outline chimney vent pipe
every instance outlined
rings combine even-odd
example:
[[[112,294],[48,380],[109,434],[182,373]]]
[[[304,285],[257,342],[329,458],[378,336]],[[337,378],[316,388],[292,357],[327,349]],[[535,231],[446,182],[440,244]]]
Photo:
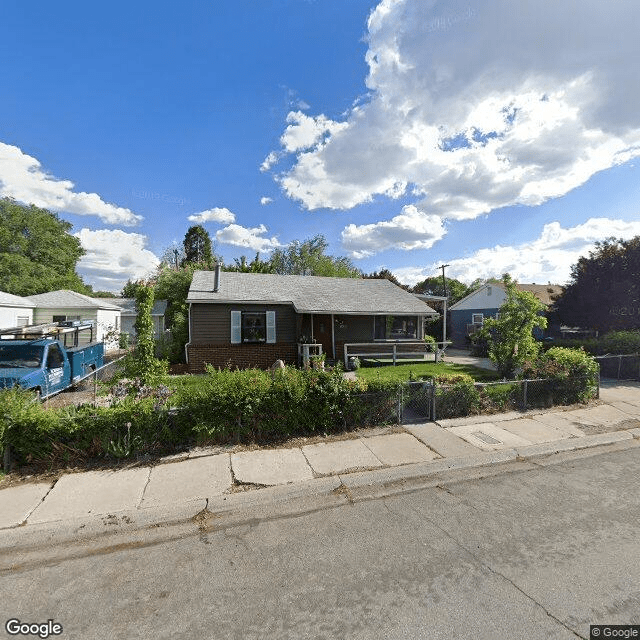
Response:
[[[217,293],[219,289],[220,279],[221,266],[219,262],[217,262],[215,267],[214,276],[214,288],[212,292]]]

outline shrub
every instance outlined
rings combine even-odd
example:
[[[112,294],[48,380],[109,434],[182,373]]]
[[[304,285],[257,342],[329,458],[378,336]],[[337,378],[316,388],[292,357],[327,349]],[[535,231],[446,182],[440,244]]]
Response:
[[[131,337],[129,333],[124,332],[120,332],[118,338],[118,345],[119,349],[128,349],[131,344]]]
[[[521,394],[520,390],[521,386],[519,383],[503,383],[501,384],[492,384],[480,386],[480,403],[483,411],[492,412],[504,411],[518,407],[521,402]]]
[[[436,340],[433,336],[429,335],[425,335],[424,337],[424,341],[426,346],[426,351],[429,352],[434,352],[436,349]]]
[[[527,378],[544,378],[549,380],[548,391],[552,396],[554,404],[570,404],[578,402],[585,402],[594,396],[597,385],[599,366],[594,358],[581,349],[571,349],[560,347],[555,347],[550,349],[534,363],[526,363],[523,370],[523,375]]]
[[[436,411],[437,419],[458,417],[470,415],[479,412],[480,406],[480,395],[473,382],[474,381],[462,381],[451,385],[441,386],[436,386],[435,393]]]
[[[611,332],[603,336],[597,343],[598,355],[602,355],[607,353],[612,354],[635,354],[640,353],[640,331],[621,331]]]

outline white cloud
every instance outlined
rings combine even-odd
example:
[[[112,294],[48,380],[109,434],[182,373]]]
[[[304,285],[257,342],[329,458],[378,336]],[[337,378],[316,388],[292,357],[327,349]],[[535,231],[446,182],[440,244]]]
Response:
[[[606,218],[591,218],[584,223],[570,228],[563,228],[559,222],[553,222],[545,225],[539,237],[531,242],[515,246],[497,246],[478,250],[473,255],[459,259],[447,260],[449,264],[446,274],[467,283],[479,278],[499,277],[504,273],[508,273],[520,282],[527,283],[542,283],[564,284],[569,280],[571,268],[581,256],[587,256],[597,242],[612,236],[617,238],[628,239],[640,234],[640,221],[625,221]],[[412,267],[393,269],[394,273],[402,283],[413,284],[439,273],[439,264],[435,263],[423,269]]]
[[[200,224],[207,222],[216,222],[226,224],[235,222],[235,214],[226,208],[215,207],[214,208],[197,213],[188,216],[188,220]]]
[[[270,153],[273,163],[284,154],[295,154],[293,167],[278,179],[285,193],[308,208],[349,209],[381,195],[397,197],[408,192],[415,195],[417,208],[444,218],[470,219],[497,208],[515,204],[536,205],[569,192],[598,172],[640,155],[640,112],[635,108],[640,100],[640,43],[635,26],[640,19],[640,4],[631,2],[603,3],[599,0],[585,0],[579,5],[548,0],[526,3],[514,11],[511,0],[473,0],[463,3],[414,0],[383,0],[370,16],[368,26],[369,100],[354,107],[341,123],[297,111],[289,113],[279,152]]]
[[[267,205],[273,202],[273,198],[264,196],[265,197],[261,197],[260,202],[261,205]]]
[[[38,160],[22,152],[18,147],[0,143],[0,196],[11,197],[18,201],[55,211],[83,215],[95,215],[106,223],[130,226],[139,223],[143,218],[130,210],[103,201],[98,194],[74,191],[74,183],[68,180],[61,180],[45,172]]]
[[[357,259],[371,256],[386,249],[393,248],[405,250],[428,249],[446,233],[441,220],[438,216],[426,214],[412,205],[408,205],[402,208],[402,213],[387,221],[383,221],[373,224],[358,225],[350,224],[341,233],[343,247],[349,252],[350,256]]]
[[[135,280],[148,276],[160,263],[158,257],[146,248],[147,242],[147,237],[141,234],[127,232],[120,230],[91,230],[84,227],[76,234],[86,252],[78,264],[78,272],[88,284],[92,285],[97,290],[106,290],[116,292],[121,289],[125,282],[129,279]]]
[[[261,164],[260,169],[261,172],[265,172],[269,170],[272,166],[278,162],[282,154],[277,153],[272,151],[267,156]]]
[[[216,240],[219,242],[241,247],[249,248],[255,251],[264,252],[269,252],[278,247],[282,246],[276,237],[267,238],[263,237],[267,230],[266,226],[262,224],[254,228],[248,228],[236,224],[232,224],[216,232]]]
[[[283,147],[287,152],[291,153],[310,148],[325,140],[331,135],[348,127],[348,124],[336,122],[329,119],[322,115],[311,117],[300,111],[295,111],[288,114],[286,120],[288,124],[280,140]]]

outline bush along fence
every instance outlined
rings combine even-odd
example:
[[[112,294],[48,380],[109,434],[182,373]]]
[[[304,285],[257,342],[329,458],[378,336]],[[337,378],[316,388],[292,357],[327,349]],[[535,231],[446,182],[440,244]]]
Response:
[[[116,459],[161,454],[197,444],[256,443],[282,442],[290,438],[329,434],[359,427],[449,418],[516,409],[540,408],[586,401],[598,395],[597,367],[594,375],[584,376],[555,375],[547,378],[480,384],[464,374],[443,376],[439,379],[412,381],[400,384],[381,381],[346,380],[340,371],[299,370],[287,367],[274,372],[257,370],[235,371],[209,369],[208,375],[187,377],[192,384],[173,390],[164,385],[146,386],[137,381],[122,382],[111,388],[110,406],[96,407],[90,404],[49,410],[34,399],[32,393],[17,388],[0,391],[0,449],[11,452],[15,463],[55,467],[78,463],[88,459]],[[4,470],[11,466],[6,456]]]
[[[435,382],[410,382],[399,386],[397,402],[399,423],[419,422],[427,420],[434,421],[480,414],[489,414],[514,410],[521,411],[548,408],[557,405],[566,405],[585,402],[599,396],[599,380],[582,377],[568,377],[561,380],[555,379],[530,379],[484,383],[475,383],[471,381],[462,381],[455,384],[439,384]]]

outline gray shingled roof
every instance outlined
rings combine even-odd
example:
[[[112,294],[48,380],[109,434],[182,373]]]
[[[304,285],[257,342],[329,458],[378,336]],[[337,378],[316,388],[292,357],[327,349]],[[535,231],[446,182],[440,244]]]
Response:
[[[16,296],[15,295],[0,291],[0,306],[15,307],[33,308],[37,305],[29,299],[24,297]]]
[[[135,307],[136,303],[134,298],[97,298],[96,300],[109,304],[118,306],[121,310],[121,316],[137,316]],[[152,310],[152,316],[161,316],[165,315],[167,304],[167,300],[155,300]]]
[[[34,295],[27,297],[39,307],[50,308],[94,308],[110,310],[120,310],[120,307],[113,304],[104,302],[97,298],[93,298],[70,290],[60,290]]]
[[[437,314],[434,310],[416,297],[385,279],[363,279],[226,272],[220,274],[219,292],[214,293],[214,271],[195,271],[187,301],[194,303],[255,303],[264,304],[291,303],[298,313],[370,314],[421,315]]]

